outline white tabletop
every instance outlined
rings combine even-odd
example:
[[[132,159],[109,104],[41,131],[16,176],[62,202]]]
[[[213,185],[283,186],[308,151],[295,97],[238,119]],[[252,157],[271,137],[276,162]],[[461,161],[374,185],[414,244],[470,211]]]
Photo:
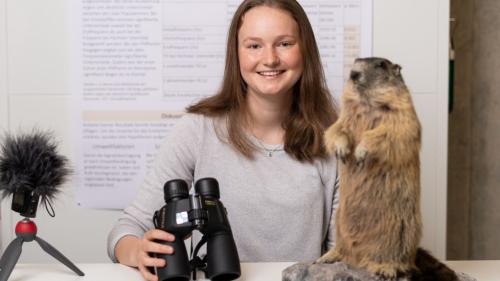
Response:
[[[61,264],[17,264],[8,281],[45,281],[49,280],[54,281],[93,281],[110,280],[133,281],[142,281],[143,279],[138,271],[129,267],[117,264],[105,263],[101,264],[80,264],[76,265],[86,274],[83,278],[78,276]],[[480,281],[500,281],[500,260],[494,261],[445,261],[451,268],[457,271],[466,273]],[[289,262],[284,263],[242,263],[242,276],[237,281],[277,281],[281,280],[281,273],[283,269],[293,264]]]
[[[448,266],[456,271],[465,273],[479,281],[500,281],[500,260],[485,260],[479,261],[447,261],[445,262]]]

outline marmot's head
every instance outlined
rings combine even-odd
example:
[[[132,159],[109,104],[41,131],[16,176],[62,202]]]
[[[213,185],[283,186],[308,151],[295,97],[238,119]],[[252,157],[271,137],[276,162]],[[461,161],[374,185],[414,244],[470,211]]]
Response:
[[[400,72],[401,68],[399,65],[395,64],[388,60],[383,58],[370,57],[368,58],[359,58],[355,60],[350,75],[350,81],[355,88],[360,92],[364,92],[366,90],[376,90],[382,88],[404,86],[404,82]]]

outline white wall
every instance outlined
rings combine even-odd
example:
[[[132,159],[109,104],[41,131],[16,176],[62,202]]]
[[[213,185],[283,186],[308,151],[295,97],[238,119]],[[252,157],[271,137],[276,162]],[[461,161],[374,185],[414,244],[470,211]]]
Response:
[[[3,131],[7,128],[8,121],[8,117],[7,84],[7,71],[6,60],[7,52],[6,54],[7,45],[5,40],[6,36],[6,7],[5,2],[1,1],[0,4],[0,136]],[[2,223],[2,211],[0,208],[0,249],[2,245],[3,230]],[[1,208],[1,202],[0,205]]]
[[[427,0],[423,1],[403,0],[374,0],[374,56],[386,57],[402,65],[404,78],[413,94],[413,98],[423,129],[421,161],[422,165],[422,211],[424,222],[424,233],[422,245],[441,258],[445,258],[446,252],[446,247],[447,159],[448,105],[448,67],[449,1],[441,0]]]
[[[444,0],[374,0],[374,55],[386,57],[402,65],[405,78],[414,95],[414,100],[423,125],[422,180],[422,192],[424,223],[424,236],[422,244],[441,258],[445,258],[446,216],[447,89],[447,54],[449,2]],[[10,127],[10,129],[39,127],[54,130],[61,143],[60,151],[66,155],[72,155],[70,128],[73,124],[69,113],[70,103],[70,82],[69,34],[72,28],[68,23],[69,1],[63,0],[40,1],[32,0],[0,0],[0,128]],[[65,192],[55,203],[56,217],[52,219],[40,208],[36,221],[39,228],[38,235],[53,245],[75,262],[108,262],[106,254],[106,234],[120,213],[116,211],[80,209],[74,205],[72,184],[68,183],[64,188]],[[10,202],[2,201],[1,240],[3,249],[14,238],[13,227],[20,217],[10,211]],[[54,262],[35,243],[25,243],[20,262]]]
[[[6,54],[7,46],[7,42],[3,39],[6,38],[6,20],[4,20],[6,17],[6,6],[4,2],[0,2],[0,132],[6,127],[8,122],[7,119],[8,115],[7,106],[7,69],[6,60],[7,52]]]
[[[6,7],[5,16],[0,18],[6,31],[0,39],[1,44],[7,46],[8,58],[2,57],[0,63],[1,69],[6,68],[6,73],[0,73],[1,86],[0,99],[2,112],[0,119],[4,114],[5,100],[9,99],[9,126],[14,132],[23,128],[30,130],[33,126],[54,131],[61,144],[59,148],[62,154],[70,156],[72,152],[70,130],[73,122],[70,118],[70,74],[69,41],[71,29],[68,18],[70,1],[60,0],[43,1],[23,0],[0,0],[0,7]],[[106,235],[119,213],[116,211],[80,209],[74,205],[72,182],[64,186],[64,192],[55,203],[56,218],[50,218],[40,205],[35,221],[38,227],[38,235],[54,246],[74,262],[101,262],[108,261],[106,250]],[[13,231],[16,223],[21,217],[10,211],[10,201],[2,201],[2,212],[3,218],[1,222],[3,249],[15,236]],[[55,261],[41,250],[36,243],[24,243],[21,262],[51,262]]]

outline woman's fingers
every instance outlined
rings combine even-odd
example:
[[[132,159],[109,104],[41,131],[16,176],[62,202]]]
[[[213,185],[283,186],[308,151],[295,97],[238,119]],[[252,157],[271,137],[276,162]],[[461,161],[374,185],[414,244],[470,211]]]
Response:
[[[143,244],[142,250],[149,253],[154,253],[171,254],[173,253],[173,249],[171,246],[165,245],[159,243],[148,241],[144,243]]]
[[[173,252],[173,248],[160,242],[154,242],[157,241],[166,241],[171,242],[175,240],[175,236],[162,230],[154,229],[145,233],[141,244],[142,244],[141,250],[147,252],[151,253],[155,253],[172,254]]]
[[[157,229],[153,229],[148,231],[144,234],[144,238],[148,240],[162,240],[171,242],[175,240],[175,236],[167,232]]]
[[[149,271],[148,267],[162,267],[166,266],[166,261],[163,259],[153,257],[149,255],[154,253],[161,254],[173,254],[173,247],[164,244],[165,241],[171,242],[175,240],[175,236],[167,232],[157,229],[153,229],[146,232],[141,240],[140,247],[138,255],[138,268],[145,279],[149,281],[158,281],[158,277],[154,274]]]
[[[152,257],[147,254],[143,254],[141,258],[141,260],[140,264],[145,266],[152,267],[162,267],[166,265],[166,263],[164,259]]]
[[[138,267],[139,270],[142,275],[146,280],[151,281],[158,281],[158,277],[154,274],[151,273],[148,268],[143,265],[140,264]]]

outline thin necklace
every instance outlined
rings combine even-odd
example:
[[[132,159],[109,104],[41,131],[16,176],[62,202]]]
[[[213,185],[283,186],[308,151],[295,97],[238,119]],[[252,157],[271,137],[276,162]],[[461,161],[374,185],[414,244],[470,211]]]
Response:
[[[268,157],[272,157],[274,152],[276,152],[282,150],[282,148],[280,146],[272,148],[272,149],[267,148],[261,141],[261,140],[254,135],[254,137],[258,143],[260,148],[261,148],[265,151],[265,155]]]

